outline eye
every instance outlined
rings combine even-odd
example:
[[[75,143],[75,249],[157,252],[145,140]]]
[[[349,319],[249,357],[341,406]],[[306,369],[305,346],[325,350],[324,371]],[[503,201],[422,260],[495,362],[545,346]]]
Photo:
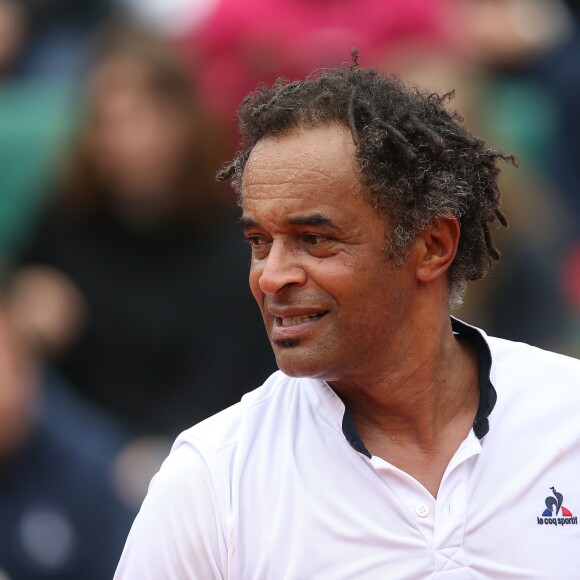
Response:
[[[261,235],[257,234],[253,234],[251,235],[246,235],[244,238],[251,248],[253,256],[258,259],[264,259],[268,254],[271,243],[270,239]]]
[[[310,245],[318,245],[328,240],[329,239],[325,236],[317,234],[310,233],[306,233],[303,237],[306,242]]]
[[[265,245],[268,243],[266,239],[262,236],[258,235],[249,235],[244,237],[244,238],[252,247],[256,247]]]

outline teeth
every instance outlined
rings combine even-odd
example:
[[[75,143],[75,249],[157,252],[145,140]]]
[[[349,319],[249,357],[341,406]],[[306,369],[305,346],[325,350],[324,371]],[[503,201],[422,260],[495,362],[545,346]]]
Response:
[[[311,315],[304,316],[291,318],[281,318],[282,322],[282,326],[287,327],[296,325],[318,318],[320,314],[315,314]]]

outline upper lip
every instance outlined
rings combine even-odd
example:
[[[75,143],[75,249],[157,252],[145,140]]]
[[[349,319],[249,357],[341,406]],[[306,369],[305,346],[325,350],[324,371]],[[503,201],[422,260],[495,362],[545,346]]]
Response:
[[[268,313],[275,317],[284,319],[311,316],[327,312],[327,310],[323,308],[313,307],[268,307],[267,309]]]

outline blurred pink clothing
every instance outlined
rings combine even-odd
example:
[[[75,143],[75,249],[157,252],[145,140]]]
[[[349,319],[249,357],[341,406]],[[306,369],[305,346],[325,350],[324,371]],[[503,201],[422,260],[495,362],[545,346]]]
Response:
[[[244,96],[255,88],[258,82],[271,82],[281,75],[291,79],[303,77],[317,68],[338,65],[351,61],[350,51],[353,46],[359,48],[361,65],[368,66],[385,59],[385,54],[399,44],[419,40],[423,42],[440,42],[444,35],[441,24],[443,6],[447,0],[283,0],[221,0],[213,13],[198,29],[188,34],[185,40],[186,52],[195,55],[195,66],[201,94],[215,112],[233,122],[234,112]]]

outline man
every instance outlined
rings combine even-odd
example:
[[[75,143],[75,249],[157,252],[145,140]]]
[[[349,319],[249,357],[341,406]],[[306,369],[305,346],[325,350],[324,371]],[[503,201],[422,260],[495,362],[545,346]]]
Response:
[[[506,225],[499,208],[497,160],[508,159],[462,128],[459,117],[444,108],[446,98],[409,88],[398,80],[355,67],[325,71],[303,82],[283,83],[261,89],[244,101],[239,112],[246,148],[220,175],[240,190],[243,231],[252,248],[250,286],[259,304],[280,371],[236,405],[183,433],[153,483],[128,540],[116,578],[340,579],[345,578],[578,578],[580,487],[580,362],[527,346],[496,339],[449,316],[450,307],[459,302],[466,281],[480,278],[498,257],[488,228],[496,219]]]

